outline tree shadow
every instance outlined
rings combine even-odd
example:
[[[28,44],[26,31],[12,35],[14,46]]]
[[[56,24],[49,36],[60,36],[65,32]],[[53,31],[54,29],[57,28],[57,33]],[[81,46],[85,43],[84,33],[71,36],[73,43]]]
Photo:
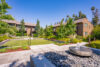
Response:
[[[6,48],[8,46],[0,46],[0,49]]]
[[[73,60],[69,59],[67,55],[57,54],[59,53],[53,52],[48,52],[43,55],[51,62],[57,66],[55,67],[71,67],[71,64],[75,64],[75,62]],[[67,61],[69,62],[66,62]]]
[[[24,63],[24,62],[19,63],[18,64],[19,60],[16,60],[12,62],[9,66],[10,67],[32,67],[30,65],[30,61],[28,61]]]

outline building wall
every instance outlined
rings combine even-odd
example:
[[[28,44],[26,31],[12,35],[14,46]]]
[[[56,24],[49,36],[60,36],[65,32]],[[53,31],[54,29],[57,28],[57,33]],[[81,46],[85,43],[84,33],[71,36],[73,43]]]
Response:
[[[81,23],[77,23],[76,26],[76,31],[77,35],[83,36],[83,24]]]
[[[34,27],[30,26],[25,26],[25,33],[26,31],[27,35],[32,35],[30,34],[35,32],[35,25]],[[17,24],[13,24],[9,23],[11,24],[7,23],[12,26],[16,26],[17,30],[21,29],[20,28],[20,25],[19,24],[15,25]]]
[[[83,36],[85,37],[91,34],[93,29],[93,25],[89,22],[84,22],[83,25]]]

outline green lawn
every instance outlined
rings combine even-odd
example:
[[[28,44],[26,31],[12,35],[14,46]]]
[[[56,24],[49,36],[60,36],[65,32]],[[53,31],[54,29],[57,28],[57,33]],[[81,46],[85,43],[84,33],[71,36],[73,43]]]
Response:
[[[30,45],[28,45],[28,40],[12,40],[10,41],[9,41],[2,46],[0,48],[0,53],[8,52],[9,49],[12,50],[16,50],[20,48],[24,50],[30,49],[29,48]],[[31,40],[31,45],[41,45],[53,43],[53,41],[50,41],[42,39],[34,39],[36,40]],[[5,48],[5,47],[9,47],[9,48]]]
[[[9,41],[2,46],[5,46],[9,47],[18,46],[28,46],[28,40],[13,40]],[[31,45],[40,45],[53,43],[54,42],[42,39],[38,39],[34,40],[31,40]]]

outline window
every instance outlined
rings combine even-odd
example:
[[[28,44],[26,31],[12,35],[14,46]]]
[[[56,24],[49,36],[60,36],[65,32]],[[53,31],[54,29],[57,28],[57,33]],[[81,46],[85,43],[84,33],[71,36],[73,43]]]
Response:
[[[89,33],[85,32],[85,36],[86,35]]]
[[[87,25],[89,24],[85,23],[85,27],[89,26]]]

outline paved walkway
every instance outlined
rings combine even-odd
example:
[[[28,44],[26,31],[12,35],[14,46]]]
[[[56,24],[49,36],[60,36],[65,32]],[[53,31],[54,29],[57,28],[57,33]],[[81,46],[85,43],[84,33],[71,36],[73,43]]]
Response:
[[[27,50],[23,51],[13,52],[0,54],[0,67],[30,67],[30,55],[35,54],[33,55],[38,55],[39,53],[43,53],[51,51],[61,51],[68,50],[68,47],[71,46],[75,46],[78,44],[73,44],[69,45],[59,46],[53,44],[50,44],[46,45],[42,45],[34,46],[30,46],[31,50]],[[80,43],[80,45],[84,45],[87,43]]]

